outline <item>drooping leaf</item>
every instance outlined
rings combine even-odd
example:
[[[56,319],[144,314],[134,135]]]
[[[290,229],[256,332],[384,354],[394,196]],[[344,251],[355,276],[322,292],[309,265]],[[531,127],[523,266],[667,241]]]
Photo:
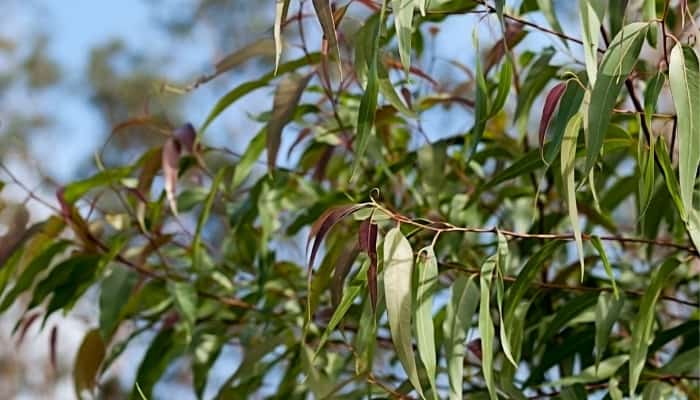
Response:
[[[162,167],[164,178],[164,186],[166,194],[171,210],[174,215],[178,215],[177,208],[177,204],[175,194],[178,177],[180,154],[181,150],[179,144],[174,137],[168,138],[163,146],[162,157]]]
[[[474,114],[474,122],[470,132],[470,137],[471,144],[468,155],[469,160],[475,153],[484,133],[489,115],[490,102],[486,81],[480,59],[476,58],[476,73],[475,71],[476,88]]]
[[[649,24],[636,22],[626,25],[612,41],[604,56],[591,93],[591,102],[588,108],[587,154],[586,158],[585,175],[591,170],[599,154],[612,117],[612,111],[617,101],[618,95],[626,79],[636,64]]]
[[[610,293],[603,292],[599,295],[596,310],[596,316],[595,323],[596,327],[595,344],[596,367],[598,366],[607,346],[608,341],[613,325],[619,318],[624,302],[623,298],[617,298],[610,295]]]
[[[318,63],[320,59],[320,53],[312,53],[307,56],[304,56],[294,60],[281,64],[275,74],[275,71],[271,71],[257,80],[249,81],[241,84],[228,92],[221,98],[217,102],[206,118],[199,130],[199,134],[203,135],[205,131],[212,122],[226,109],[237,100],[253,91],[265,86],[279,74],[285,74],[296,70],[302,67]]]
[[[210,214],[216,197],[220,190],[220,186],[222,182],[226,168],[221,168],[212,181],[210,189],[204,202],[200,213],[197,222],[194,235],[191,242],[192,252],[192,265],[195,270],[200,270],[204,269],[202,257],[201,238],[205,225],[209,219]]]
[[[590,240],[594,247],[597,251],[600,257],[603,264],[605,270],[611,283],[613,291],[615,298],[619,298],[619,294],[617,286],[615,277],[613,271],[603,244],[599,237],[595,235],[592,235]]]
[[[502,110],[506,102],[512,86],[513,80],[513,68],[511,58],[506,58],[503,63],[498,75],[498,79],[497,90],[489,111],[490,116],[493,117]]]
[[[679,171],[680,195],[686,211],[694,210],[693,201],[693,195],[697,171],[700,163],[700,65],[696,51],[691,47],[676,45],[672,50],[670,56],[669,79],[673,100],[677,115],[677,126],[679,157]]]
[[[199,400],[202,399],[210,372],[213,365],[219,355],[224,344],[223,338],[219,335],[206,333],[199,336],[193,344],[193,354],[192,367],[195,392]]]
[[[278,40],[276,35],[274,41],[268,38],[264,38],[253,42],[227,55],[215,64],[215,72],[213,76],[206,78],[210,80],[250,60],[255,57],[275,55],[276,65],[278,65],[279,57],[279,53],[281,53],[281,41]],[[283,0],[279,0],[277,7]],[[275,29],[278,28],[276,24]],[[280,46],[278,51],[278,46]]]
[[[308,74],[302,78],[291,75],[281,80],[276,90],[273,100],[273,106],[271,118],[266,128],[267,136],[267,146],[268,168],[271,171],[275,169],[277,155],[281,141],[282,132],[285,126],[291,121],[302,94],[313,74]]]
[[[98,329],[94,329],[87,332],[78,350],[75,360],[73,370],[73,379],[76,396],[79,400],[83,398],[84,391],[92,392],[96,386],[97,382],[97,376],[99,371],[100,365],[104,359],[106,353],[105,344],[101,335]]]
[[[560,82],[551,89],[545,100],[539,127],[539,143],[543,158],[544,158],[544,149],[545,137],[550,120],[559,101],[567,86],[566,82]]]
[[[547,130],[550,134],[551,139],[548,146],[544,146],[544,159],[547,164],[551,164],[560,153],[560,148],[568,123],[575,114],[579,112],[585,91],[577,81],[572,79],[567,82],[566,89],[562,95],[556,112],[549,123],[549,126]]]
[[[638,144],[637,149],[638,194],[639,206],[639,214],[640,218],[644,216],[651,202],[654,192],[655,171],[654,156],[654,150],[656,139],[652,137],[649,148],[647,148],[645,140],[640,136],[637,141]]]
[[[72,204],[86,194],[90,190],[118,182],[129,175],[134,168],[130,166],[104,170],[96,174],[89,178],[71,183],[63,188],[63,198],[67,204]]]
[[[666,75],[659,71],[652,79],[648,81],[644,93],[644,110],[647,126],[651,128],[652,115],[656,110],[656,105],[661,91],[665,83],[665,79]]]
[[[579,0],[579,15],[581,27],[585,64],[589,82],[591,86],[594,86],[597,76],[598,66],[597,59],[599,31],[605,14],[605,0]]]
[[[549,24],[554,30],[559,32],[563,32],[563,30],[556,15],[554,7],[554,0],[537,0],[538,7]],[[567,47],[569,45],[567,40],[560,38],[562,43]]]
[[[263,129],[251,140],[243,154],[238,161],[235,168],[231,184],[231,189],[236,189],[249,175],[255,163],[260,157],[266,145],[266,130]]]
[[[384,291],[387,313],[392,340],[398,357],[411,383],[420,396],[424,397],[418,376],[411,336],[413,251],[408,241],[397,227],[390,230],[385,237],[383,250],[384,258]]]
[[[409,73],[411,60],[411,40],[413,33],[414,0],[391,0],[391,4],[394,15],[394,20],[396,32],[398,40],[399,55],[406,75]]]
[[[102,282],[100,289],[100,295],[99,304],[100,308],[99,325],[99,330],[105,342],[108,342],[112,334],[120,322],[125,304],[124,299],[129,298],[138,278],[134,272],[125,268],[113,268],[111,272]]]
[[[450,299],[447,305],[447,311],[443,327],[445,340],[444,344],[449,382],[449,396],[450,400],[462,399],[463,382],[464,376],[463,371],[466,354],[466,344],[467,334],[472,322],[472,318],[478,304],[479,292],[473,281],[473,277],[462,274],[452,283]]]
[[[656,0],[643,0],[643,16],[646,21],[654,22],[657,18],[656,7]],[[652,24],[654,25],[650,25],[650,29],[647,35],[647,39],[649,43],[652,47],[656,47],[658,32],[656,24]]]
[[[630,354],[629,381],[629,394],[633,398],[642,371],[646,362],[647,354],[649,346],[652,340],[655,310],[655,306],[668,277],[679,265],[679,261],[674,258],[670,258],[657,268],[652,277],[649,286],[646,290],[640,302],[639,312],[633,323],[631,331],[632,339]]]
[[[576,114],[570,121],[567,126],[561,146],[561,174],[565,189],[565,193],[570,222],[573,230],[577,248],[581,272],[581,280],[583,280],[584,274],[584,258],[582,239],[578,215],[578,208],[576,202],[576,188],[574,180],[575,169],[576,149],[577,141],[581,123],[581,114]]]
[[[522,123],[526,122],[535,100],[540,94],[547,84],[555,75],[559,69],[559,66],[549,65],[555,53],[553,48],[550,47],[543,50],[530,67],[520,90],[513,119]]]
[[[378,225],[372,222],[370,217],[361,223],[359,231],[359,246],[360,250],[367,253],[370,263],[367,273],[367,281],[371,304],[373,309],[376,309],[377,299],[378,294],[377,291],[377,239]]]
[[[437,368],[435,338],[432,309],[433,301],[433,295],[436,291],[438,283],[438,271],[437,260],[432,246],[421,249],[418,253],[416,267],[418,274],[415,320],[416,322],[416,343],[419,355],[427,373],[434,399],[437,399],[438,392],[435,380]]]
[[[514,368],[517,368],[517,363],[512,353],[508,331],[511,325],[505,323],[503,308],[504,298],[504,279],[505,271],[508,271],[510,260],[510,252],[506,238],[499,230],[497,233],[498,240],[497,255],[498,255],[496,269],[496,295],[499,318],[499,336],[502,348],[507,360],[511,363]]]
[[[185,339],[188,344],[190,342],[192,333],[196,324],[197,316],[198,294],[193,282],[182,281],[184,282],[174,282],[169,285],[169,288],[173,296],[174,302],[180,314],[183,318],[186,324],[187,329]]]
[[[667,148],[666,143],[661,137],[657,142],[655,149],[656,158],[658,161],[662,171],[666,185],[665,185],[680,215],[682,220],[687,221],[687,214],[681,197],[679,183],[670,159],[668,146]]]
[[[276,0],[275,14],[275,18],[273,30],[274,45],[275,57],[275,72],[276,74],[278,69],[282,51],[282,25],[286,18],[288,11],[290,0]]]
[[[133,389],[130,396],[130,400],[137,400],[143,395],[148,397],[152,397],[153,388],[171,362],[183,352],[185,348],[184,343],[172,327],[160,331],[151,342],[137,371]]]
[[[318,20],[322,28],[324,38],[327,42],[329,48],[336,54],[340,63],[340,51],[338,46],[335,22],[330,4],[330,0],[312,0],[313,5],[317,15]]]
[[[481,338],[482,371],[489,395],[492,400],[497,400],[496,389],[494,379],[494,368],[493,364],[494,342],[495,330],[493,324],[490,307],[491,287],[494,272],[497,266],[498,255],[493,255],[487,259],[481,267],[480,278],[480,292],[479,315],[478,327]]]

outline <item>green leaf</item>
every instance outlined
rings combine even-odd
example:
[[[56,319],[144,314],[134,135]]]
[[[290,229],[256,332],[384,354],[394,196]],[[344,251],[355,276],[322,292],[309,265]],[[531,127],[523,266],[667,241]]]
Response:
[[[549,340],[563,328],[573,319],[596,304],[598,296],[594,291],[590,293],[585,293],[570,300],[560,308],[549,322],[547,323],[541,338],[539,347],[543,348],[548,344]]]
[[[126,304],[123,300],[129,298],[139,277],[132,270],[125,268],[113,268],[111,272],[103,281],[101,285],[99,304],[100,308],[99,325],[99,329],[103,339],[108,342],[112,334],[118,325],[122,317],[122,311]]]
[[[411,337],[412,292],[413,252],[409,243],[398,228],[393,228],[386,235],[383,248],[384,260],[384,290],[387,312],[392,340],[396,349],[397,355],[411,383],[419,394],[423,398],[422,388],[418,377]]]
[[[378,99],[378,63],[379,39],[385,6],[383,5],[381,14],[379,19],[371,19],[372,25],[368,27],[370,35],[364,37],[365,41],[371,41],[371,44],[367,43],[361,43],[357,46],[368,46],[370,50],[366,55],[367,79],[365,90],[361,98],[358,114],[356,127],[355,146],[354,145],[355,152],[352,170],[352,175],[354,176],[361,162],[368,145],[370,135],[374,126],[375,116]]]
[[[581,124],[581,114],[576,114],[568,123],[561,146],[561,174],[565,189],[565,194],[570,221],[573,230],[577,248],[582,280],[584,276],[584,257],[582,239],[576,201],[576,188],[574,180],[575,170],[576,148],[578,136]]]
[[[193,282],[173,282],[169,284],[169,289],[173,296],[175,304],[180,314],[183,318],[186,324],[187,329],[186,334],[186,342],[189,343],[196,323],[197,317],[198,294]]]
[[[655,23],[657,17],[656,8],[656,0],[643,0],[643,18],[651,23]],[[647,36],[647,40],[652,47],[656,47],[658,31],[656,24],[650,25],[650,29]]]
[[[272,70],[262,77],[256,80],[246,82],[238,86],[227,93],[220,99],[217,102],[214,107],[210,112],[199,130],[199,135],[203,135],[208,126],[226,109],[237,100],[253,91],[265,86],[279,74],[285,74],[296,70],[302,67],[318,63],[320,59],[320,53],[314,53],[307,55],[280,65],[276,72]]]
[[[481,59],[477,57],[476,62],[476,69],[475,73],[476,87],[474,113],[474,120],[473,125],[470,131],[471,139],[471,144],[467,159],[471,159],[474,154],[483,136],[489,116],[489,95],[485,77],[481,61]],[[476,45],[474,46],[478,49],[478,43],[475,38]]]
[[[92,392],[95,388],[97,383],[97,375],[101,364],[104,359],[106,353],[105,344],[101,335],[98,329],[94,329],[87,332],[79,348],[74,362],[73,375],[74,386],[77,398],[82,400],[84,391]]]
[[[600,27],[604,17],[605,11],[605,0],[579,0],[579,15],[581,27],[585,64],[589,82],[592,87],[595,84],[597,75],[598,65],[597,61],[598,41],[600,33]]]
[[[238,161],[235,168],[231,184],[231,189],[236,189],[248,176],[254,164],[257,162],[266,146],[266,131],[264,128],[251,140],[243,154]]]
[[[272,115],[266,128],[267,138],[267,149],[268,167],[269,171],[273,171],[276,165],[277,155],[281,141],[282,132],[284,128],[292,119],[301,97],[313,74],[308,74],[303,77],[290,75],[281,80],[275,92],[273,103]]]
[[[613,271],[603,244],[599,237],[594,234],[591,238],[591,242],[594,247],[597,251],[600,257],[603,264],[605,270],[611,283],[614,295],[617,298],[619,298],[619,294],[616,282]]]
[[[591,366],[585,369],[578,375],[564,378],[547,384],[549,386],[568,386],[576,384],[583,384],[592,383],[608,379],[613,376],[620,367],[627,362],[630,357],[627,355],[620,355],[611,357],[601,362],[598,366]]]
[[[543,91],[547,84],[556,74],[560,67],[550,65],[550,62],[555,53],[551,46],[543,50],[538,58],[529,69],[527,76],[523,82],[517,101],[516,108],[514,115],[514,120],[519,121],[526,122],[533,104],[538,95]]]
[[[693,209],[693,196],[697,170],[700,163],[700,66],[696,51],[691,47],[675,45],[670,54],[669,79],[672,96],[677,115],[677,126],[679,157],[680,194],[683,205],[688,212]]]
[[[411,41],[413,30],[414,0],[391,0],[391,4],[394,15],[394,20],[396,32],[398,40],[399,55],[406,74],[407,76],[409,74],[411,59]]]
[[[504,294],[504,288],[503,279],[505,272],[503,271],[508,271],[510,258],[509,250],[506,237],[498,230],[498,248],[497,250],[498,256],[496,268],[496,282],[497,304],[499,315],[499,337],[501,342],[501,346],[507,359],[515,369],[518,365],[513,355],[511,349],[508,332],[510,325],[504,324],[504,314],[503,310]]]
[[[666,145],[665,140],[659,138],[655,147],[656,158],[658,161],[662,170],[667,189],[680,215],[682,220],[686,221],[688,220],[686,211],[683,202],[681,198],[679,184],[669,156],[669,150]]]
[[[660,70],[652,79],[647,82],[644,94],[644,110],[647,126],[651,128],[652,119],[652,115],[656,110],[656,105],[661,91],[665,83],[665,75]]]
[[[217,194],[221,188],[221,183],[227,168],[221,168],[212,181],[211,186],[200,212],[191,245],[192,251],[192,264],[194,269],[199,271],[203,270],[204,266],[201,245],[201,238],[202,232],[208,220]]]
[[[152,397],[153,388],[162,375],[173,360],[182,354],[185,348],[183,341],[171,327],[160,331],[155,337],[148,348],[142,361],[138,368],[134,385],[130,398],[132,400],[136,400],[142,398],[143,396]]]
[[[316,351],[314,357],[319,353],[325,344],[330,334],[333,333],[338,324],[339,324],[358,296],[361,290],[364,286],[364,282],[356,281],[347,288],[348,289],[343,291],[343,295],[340,302],[336,308],[321,337]],[[359,275],[361,276],[365,275],[369,263],[365,263],[362,269],[365,273],[360,272]]]
[[[53,258],[65,250],[70,242],[61,240],[51,245],[33,260],[25,269],[19,277],[14,285],[3,298],[2,304],[0,304],[0,313],[6,311],[15,301],[18,296],[31,287],[37,275],[43,271],[49,269]]]
[[[493,357],[493,341],[495,334],[493,323],[490,312],[490,307],[491,285],[494,272],[497,266],[498,255],[493,255],[487,259],[481,267],[480,280],[480,293],[479,316],[478,326],[481,338],[482,366],[482,371],[484,378],[491,400],[497,400],[496,390],[494,380]]]
[[[596,100],[591,102],[588,108],[587,147],[586,165],[584,175],[588,175],[599,155],[609,126],[618,95],[627,77],[637,62],[648,26],[648,23],[631,23],[623,28],[619,34],[613,39],[602,60],[598,75],[592,89],[591,98]]]
[[[275,15],[275,19],[274,23],[273,32],[275,51],[275,75],[278,69],[282,51],[282,24],[286,19],[290,2],[290,0],[276,0]]]
[[[649,345],[653,339],[653,330],[655,310],[655,306],[658,299],[670,273],[674,271],[680,263],[677,259],[672,258],[665,261],[653,274],[651,281],[640,302],[639,313],[633,323],[631,331],[632,339],[630,354],[629,383],[629,395],[633,397],[642,371],[646,362],[647,354]]]
[[[416,311],[415,315],[416,325],[416,342],[420,358],[426,370],[434,398],[437,399],[437,388],[435,380],[436,372],[437,368],[435,338],[432,309],[433,301],[433,294],[436,290],[438,285],[438,271],[437,260],[432,246],[421,249],[418,253],[416,267],[418,274],[416,301]]]
[[[449,398],[453,400],[462,399],[463,381],[464,377],[463,370],[464,361],[467,351],[466,344],[467,334],[472,322],[472,318],[478,303],[479,293],[472,276],[462,274],[452,283],[450,299],[447,305],[447,310],[443,328],[445,340],[444,344],[449,383]]]
[[[662,367],[659,371],[665,374],[680,375],[688,373],[698,369],[698,360],[700,360],[700,346],[696,346],[696,347],[676,355]]]
[[[264,56],[269,56],[275,53],[277,62],[279,59],[279,54],[281,51],[281,43],[276,36],[274,42],[268,38],[264,38],[256,41],[241,48],[226,56],[216,63],[216,69],[214,74],[205,78],[206,81],[211,80],[220,75],[250,60],[255,57]],[[277,49],[277,45],[280,45],[279,53]]]
[[[611,296],[609,293],[601,292],[598,298],[596,309],[596,315],[595,324],[596,328],[595,341],[596,368],[598,366],[607,346],[608,341],[613,325],[619,319],[624,303],[624,299]]]
[[[357,355],[355,359],[355,370],[357,375],[361,375],[370,371],[372,367],[374,356],[374,351],[376,346],[377,328],[377,316],[384,312],[378,309],[376,313],[370,300],[366,299],[363,306],[362,313],[360,318],[358,331],[356,335],[354,344]],[[382,301],[378,300],[377,308],[381,307]]]
[[[493,102],[489,111],[489,115],[492,117],[499,113],[503,108],[506,102],[512,86],[513,76],[513,68],[511,60],[507,57],[503,62],[503,64],[499,72],[498,78],[497,89]]]
[[[219,355],[224,344],[225,340],[220,335],[206,333],[199,336],[194,347],[194,351],[192,363],[193,377],[193,381],[196,395],[201,400],[207,383],[208,376],[214,363]]]
[[[104,170],[84,180],[74,182],[66,186],[63,191],[63,195],[66,203],[71,204],[85,195],[90,190],[103,186],[107,186],[118,182],[122,179],[127,177],[132,171],[134,167],[129,166],[125,167]]]
[[[332,392],[334,388],[334,383],[318,368],[314,364],[313,352],[310,347],[305,344],[302,344],[302,362],[306,376],[306,386],[307,384],[316,398],[319,399],[329,398],[329,396]]]
[[[655,138],[651,137],[651,145],[647,148],[645,139],[640,135],[637,140],[637,161],[638,187],[639,219],[645,215],[653,197],[654,191],[655,170],[654,157]]]

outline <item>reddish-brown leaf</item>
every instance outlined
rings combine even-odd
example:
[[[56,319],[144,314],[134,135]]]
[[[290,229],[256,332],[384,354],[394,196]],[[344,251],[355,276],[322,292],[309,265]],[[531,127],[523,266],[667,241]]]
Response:
[[[150,197],[151,186],[154,178],[162,166],[162,148],[157,148],[154,150],[150,151],[148,156],[144,161],[138,180],[138,184],[135,191],[138,192],[138,196],[142,201],[147,202],[146,199]]]
[[[482,359],[481,340],[479,339],[475,339],[467,343],[467,349],[473,354],[480,360]]]
[[[175,196],[175,193],[178,176],[179,161],[181,150],[179,144],[175,138],[172,137],[167,140],[163,146],[162,155],[162,166],[164,177],[164,185],[167,197],[173,214],[177,215],[177,208]]]
[[[331,296],[331,300],[334,310],[338,306],[343,295],[343,288],[345,280],[355,259],[356,259],[359,252],[359,246],[354,245],[347,249],[340,255],[335,263],[334,271],[330,286]]]
[[[56,371],[57,361],[57,348],[56,350],[58,330],[56,325],[54,325],[51,330],[50,335],[49,341],[50,349],[50,363],[53,370]]]
[[[17,348],[21,345],[28,330],[31,326],[38,318],[41,314],[40,312],[36,312],[23,319],[22,324],[22,328],[20,332],[19,336],[17,340]]]
[[[376,311],[377,295],[377,253],[376,249],[377,233],[377,224],[372,223],[371,218],[368,218],[361,223],[359,231],[359,247],[361,251],[366,252],[370,260],[370,265],[367,272],[368,287],[372,306]]]
[[[295,140],[291,145],[289,149],[288,148],[287,158],[290,158],[293,151],[296,147],[298,145],[309,135],[314,132],[310,129],[311,128],[306,127],[302,129],[301,129],[298,134]]]
[[[551,89],[546,98],[539,127],[539,143],[541,151],[544,149],[544,145],[547,128],[555,109],[558,104],[561,97],[566,88],[566,82],[560,82]]]
[[[503,39],[499,40],[488,52],[486,56],[486,61],[484,64],[484,73],[488,74],[492,67],[499,63],[505,53],[507,48],[512,48],[520,42],[524,38],[526,33],[523,29],[523,25],[518,23],[507,23]]]

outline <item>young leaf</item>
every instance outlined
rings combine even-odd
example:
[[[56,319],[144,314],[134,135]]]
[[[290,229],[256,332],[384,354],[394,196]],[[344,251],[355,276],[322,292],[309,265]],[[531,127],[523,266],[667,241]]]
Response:
[[[573,79],[568,81],[566,89],[561,97],[558,108],[550,122],[547,130],[550,134],[551,138],[548,145],[544,147],[544,159],[546,164],[551,164],[560,153],[560,148],[566,128],[571,118],[580,110],[585,91],[577,81]]]
[[[497,265],[498,255],[493,255],[486,260],[482,266],[480,276],[480,292],[479,315],[478,327],[481,339],[482,371],[484,378],[491,400],[497,400],[496,388],[495,388],[493,364],[493,341],[495,334],[490,308],[491,286],[494,271]]]
[[[513,74],[513,68],[511,58],[506,58],[504,61],[498,76],[498,84],[496,93],[489,111],[490,118],[494,116],[502,110],[506,102],[512,86]]]
[[[627,362],[630,357],[627,355],[620,355],[611,357],[603,361],[597,366],[592,366],[585,369],[578,375],[564,378],[553,382],[548,383],[548,385],[555,386],[568,386],[580,383],[581,384],[591,383],[605,380],[613,376],[621,366]]]
[[[152,392],[155,385],[172,361],[184,352],[185,346],[172,327],[160,331],[152,341],[136,373],[136,377],[130,399],[136,400],[144,396],[152,397]]]
[[[596,328],[595,341],[595,359],[597,368],[607,346],[608,341],[613,325],[619,318],[624,302],[622,298],[613,297],[609,293],[601,292],[598,298],[596,309],[596,315],[595,324]]]
[[[359,250],[366,252],[370,260],[370,264],[367,273],[367,280],[370,297],[370,301],[372,305],[373,310],[376,310],[377,298],[377,235],[378,229],[377,224],[372,223],[371,218],[368,218],[361,223],[359,231]]]
[[[591,99],[596,99],[588,106],[587,147],[586,166],[583,175],[588,175],[598,157],[613,114],[612,110],[617,100],[618,95],[626,79],[636,64],[648,27],[648,23],[631,23],[623,28],[619,34],[613,39],[602,60],[598,74],[592,89]]]
[[[162,166],[164,178],[164,186],[166,194],[171,210],[174,215],[177,215],[177,205],[175,197],[176,183],[177,185],[180,154],[180,146],[174,137],[169,137],[163,145],[162,158]]]
[[[578,216],[578,210],[576,202],[576,188],[574,180],[576,151],[577,140],[581,123],[581,114],[576,114],[570,121],[566,129],[561,147],[561,174],[565,189],[565,194],[570,222],[572,226],[577,247],[581,271],[581,280],[583,280],[584,272],[583,247],[579,221]]]
[[[168,285],[173,296],[175,304],[178,310],[186,323],[187,329],[185,341],[189,343],[191,339],[191,335],[195,327],[197,316],[198,294],[193,282],[174,282]]]
[[[282,51],[282,24],[286,19],[287,14],[290,2],[290,0],[276,0],[275,15],[275,19],[274,23],[273,32],[275,52],[275,75],[278,69]]]
[[[283,129],[289,123],[293,116],[303,92],[313,75],[308,73],[306,76],[300,78],[292,75],[288,76],[281,80],[278,86],[273,99],[273,107],[271,117],[266,129],[267,135],[267,149],[268,167],[269,171],[275,170],[277,156],[279,149]]]
[[[539,143],[542,156],[544,160],[544,150],[545,136],[551,118],[555,109],[559,102],[559,101],[567,86],[567,82],[560,82],[551,89],[545,100],[539,127]]]
[[[74,388],[78,399],[83,399],[83,391],[92,391],[96,386],[97,382],[96,378],[101,364],[104,359],[106,353],[105,344],[101,335],[98,329],[94,329],[87,332],[84,338],[76,356],[73,371]]]
[[[421,249],[418,253],[416,267],[418,274],[416,301],[417,301],[415,318],[416,322],[416,342],[420,358],[426,370],[434,398],[437,399],[437,389],[435,378],[437,368],[435,340],[435,335],[433,323],[432,307],[433,303],[433,294],[436,290],[438,283],[438,271],[437,260],[432,246]]]
[[[463,372],[464,360],[466,353],[466,339],[479,298],[479,293],[472,276],[461,274],[452,284],[451,292],[443,327],[445,340],[444,344],[449,383],[449,396],[450,400],[462,399],[463,382],[464,376]]]
[[[667,260],[657,269],[653,275],[649,286],[641,299],[639,313],[633,323],[631,331],[632,339],[630,354],[629,381],[629,391],[630,397],[634,397],[635,391],[642,371],[646,362],[647,354],[649,346],[652,340],[655,310],[655,306],[658,299],[670,273],[676,269],[680,263],[677,259],[672,258]]]
[[[413,254],[410,244],[397,226],[388,232],[384,240],[383,252],[384,256],[384,292],[391,336],[399,359],[411,383],[421,397],[424,397],[418,376],[414,353],[411,338],[412,288]]]
[[[677,125],[679,156],[679,170],[680,194],[683,205],[688,212],[693,209],[693,194],[697,171],[700,161],[700,66],[697,53],[693,48],[677,44],[673,49],[670,56],[669,79],[673,100],[677,115]]]

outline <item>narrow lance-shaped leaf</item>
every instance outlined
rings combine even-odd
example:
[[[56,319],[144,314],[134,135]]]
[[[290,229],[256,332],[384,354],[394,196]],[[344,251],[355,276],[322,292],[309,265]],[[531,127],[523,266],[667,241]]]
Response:
[[[444,343],[449,383],[449,396],[450,400],[462,399],[463,382],[464,376],[463,372],[464,360],[466,353],[466,345],[467,334],[471,326],[472,318],[478,304],[479,292],[473,280],[473,276],[461,275],[452,283],[450,298],[443,327],[445,339]]]
[[[292,118],[303,92],[311,78],[313,74],[308,74],[303,77],[289,76],[280,81],[274,96],[272,114],[266,129],[267,135],[267,148],[268,168],[270,171],[274,170],[281,140],[282,131]]]
[[[414,0],[392,0],[391,2],[394,18],[395,27],[398,40],[399,55],[406,75],[409,73],[411,60],[411,41],[413,29]]]
[[[644,94],[644,112],[647,126],[651,128],[652,115],[656,110],[656,105],[661,91],[665,83],[665,75],[660,70],[652,79],[647,82]]]
[[[327,42],[328,46],[337,56],[340,63],[340,51],[338,46],[336,29],[333,14],[330,3],[330,0],[312,0],[318,19],[323,31],[324,38]]]
[[[656,10],[656,0],[643,0],[643,16],[646,21],[654,22],[657,17]],[[657,26],[652,25],[647,35],[647,39],[649,43],[652,47],[656,47],[658,32]]]
[[[648,23],[633,23],[624,27],[617,36],[613,39],[602,60],[598,74],[592,89],[591,98],[596,100],[591,102],[588,108],[587,145],[587,154],[584,175],[588,175],[598,157],[613,114],[613,108],[617,100],[618,95],[627,77],[637,62],[648,26]]]
[[[639,378],[645,365],[649,346],[652,340],[655,310],[655,306],[668,277],[679,265],[679,260],[672,258],[666,261],[657,269],[653,275],[649,286],[646,290],[640,302],[639,313],[632,325],[631,333],[632,335],[632,341],[630,353],[629,378],[629,391],[630,397],[634,397]]]
[[[544,158],[544,146],[547,129],[551,118],[558,103],[567,86],[567,82],[560,82],[551,89],[545,100],[539,127],[539,143],[543,160]]]
[[[617,286],[615,277],[613,271],[603,244],[601,240],[598,236],[594,235],[591,238],[591,242],[598,253],[600,257],[607,275],[611,283],[613,290],[614,295],[616,299],[619,298],[619,294]]]
[[[548,145],[544,148],[544,159],[546,164],[551,164],[560,153],[560,148],[566,128],[570,119],[580,110],[585,91],[576,80],[572,79],[568,81],[566,89],[560,99],[558,108],[548,125],[547,132],[549,132],[551,138]]]
[[[499,230],[498,233],[498,256],[496,268],[496,284],[497,304],[499,316],[499,337],[501,342],[501,346],[508,361],[517,369],[517,363],[512,353],[508,332],[509,327],[504,322],[503,301],[504,303],[504,289],[503,278],[509,266],[509,250],[506,238]]]
[[[586,384],[608,379],[616,373],[618,369],[628,361],[629,357],[627,354],[614,356],[602,361],[597,368],[594,365],[585,369],[579,374],[575,376],[566,377],[556,381],[548,383],[548,386],[568,386],[576,384]]]
[[[174,215],[177,215],[177,205],[175,197],[175,193],[178,176],[178,172],[180,155],[180,144],[172,137],[167,139],[163,146],[162,157],[162,166],[164,178],[164,186],[166,194],[171,210]]]
[[[599,30],[605,14],[605,2],[602,0],[579,0],[579,14],[584,52],[584,57],[587,75],[591,86],[593,86],[596,80],[598,67],[597,62],[597,57]]]
[[[471,138],[471,144],[468,156],[468,160],[473,156],[484,133],[489,115],[489,101],[488,90],[480,59],[477,56],[476,63],[476,70],[475,74],[476,84],[476,89],[474,115],[474,122],[470,132]],[[478,49],[478,42],[475,37],[476,46]]]
[[[434,399],[437,399],[438,393],[435,378],[437,367],[435,341],[432,310],[433,300],[433,294],[436,290],[438,283],[438,271],[437,260],[432,246],[421,249],[418,253],[416,267],[418,274],[416,301],[417,301],[415,318],[416,320],[416,342],[420,358],[426,370],[431,387]]]
[[[581,123],[581,114],[576,114],[570,121],[566,129],[561,147],[561,171],[562,179],[565,189],[565,194],[570,222],[571,223],[577,248],[581,272],[581,280],[583,280],[584,271],[583,250],[582,238],[581,234],[576,201],[576,188],[574,180],[575,169],[576,149],[577,141]]]
[[[672,96],[677,115],[677,129],[679,153],[679,170],[680,194],[683,205],[688,213],[693,209],[693,196],[697,170],[700,163],[700,66],[697,53],[693,48],[676,44],[670,54],[669,78]]]
[[[602,292],[598,298],[596,309],[596,314],[595,325],[596,329],[595,338],[595,357],[596,367],[597,369],[607,346],[608,341],[613,325],[619,318],[625,300],[611,296],[610,293]]]
[[[399,359],[411,383],[422,398],[423,396],[422,389],[419,381],[411,337],[412,290],[413,252],[408,241],[397,226],[388,232],[384,240],[384,290],[388,320],[392,339]]]
[[[496,94],[493,100],[493,102],[489,111],[489,115],[493,117],[502,110],[507,100],[510,91],[512,87],[513,75],[513,68],[511,59],[508,56],[504,61],[498,75],[498,81]]]
[[[370,135],[373,130],[378,98],[378,57],[379,39],[385,8],[385,3],[383,4],[379,19],[373,20],[373,25],[371,30],[372,34],[368,36],[364,36],[365,41],[371,40],[371,44],[365,43],[360,43],[359,46],[368,46],[370,49],[369,54],[366,54],[367,80],[366,86],[360,102],[356,127],[356,132],[354,150],[355,150],[354,159],[352,170],[352,176],[354,177],[359,166],[366,151]]]
[[[493,341],[495,334],[490,308],[491,286],[494,271],[497,263],[498,255],[493,255],[486,260],[481,268],[480,279],[480,293],[479,316],[478,326],[481,339],[482,369],[483,375],[491,400],[497,400],[496,388],[494,380],[493,357]]]
[[[359,250],[366,252],[370,260],[369,267],[367,271],[367,281],[371,304],[373,310],[376,310],[377,300],[377,237],[378,225],[372,222],[370,217],[361,223],[359,231]]]
[[[275,47],[278,42],[273,43],[273,41],[268,38],[264,38],[243,47],[226,56],[216,63],[215,68],[215,74],[206,78],[206,80],[210,80],[244,63],[255,57],[272,55],[275,51]]]
[[[275,19],[274,24],[273,31],[275,50],[275,75],[278,69],[282,51],[282,24],[286,19],[287,14],[290,2],[290,0],[276,0],[275,15]]]
[[[665,140],[659,139],[655,147],[656,158],[658,161],[663,174],[667,189],[682,219],[685,221],[687,220],[687,214],[681,198],[679,184],[669,156],[669,149],[667,148]]]

